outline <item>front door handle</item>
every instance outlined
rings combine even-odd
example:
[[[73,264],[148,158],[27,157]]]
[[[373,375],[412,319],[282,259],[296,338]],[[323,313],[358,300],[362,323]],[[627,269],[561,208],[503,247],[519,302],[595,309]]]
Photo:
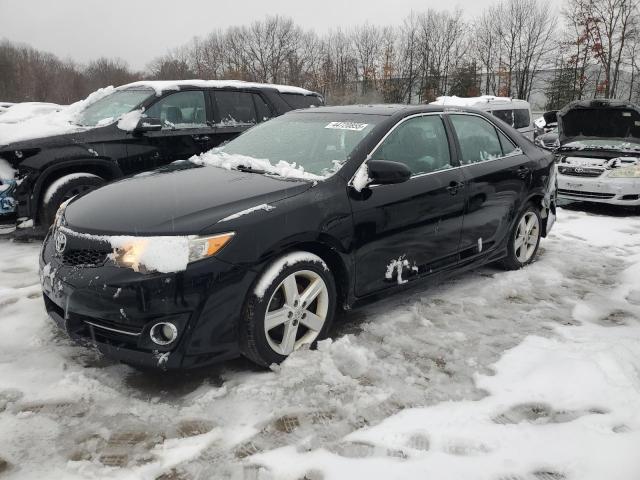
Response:
[[[192,137],[195,141],[200,142],[207,142],[211,139],[210,138],[208,135],[195,135]]]
[[[465,184],[462,182],[451,181],[448,187],[446,187],[450,194],[452,195],[456,195],[460,189],[464,188]]]

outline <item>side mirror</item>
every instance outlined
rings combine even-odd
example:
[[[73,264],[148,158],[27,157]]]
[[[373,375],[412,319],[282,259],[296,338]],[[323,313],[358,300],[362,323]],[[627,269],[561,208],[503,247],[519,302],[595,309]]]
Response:
[[[161,120],[156,118],[152,118],[142,117],[138,122],[134,130],[135,133],[140,133],[158,131],[162,129],[163,125]]]
[[[411,176],[411,171],[405,164],[393,161],[379,160],[371,160],[367,162],[368,174],[372,184],[379,184],[381,185],[402,183],[408,180]]]

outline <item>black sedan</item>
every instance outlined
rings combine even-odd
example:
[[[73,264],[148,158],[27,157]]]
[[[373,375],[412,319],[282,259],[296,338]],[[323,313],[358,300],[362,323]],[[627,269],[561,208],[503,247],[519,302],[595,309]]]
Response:
[[[556,175],[552,155],[535,147],[515,130],[493,117],[477,111],[429,106],[354,106],[321,108],[292,112],[255,127],[222,148],[143,176],[125,179],[71,200],[61,207],[41,251],[41,276],[47,313],[75,339],[93,345],[105,354],[134,365],[176,369],[195,367],[242,355],[264,366],[283,361],[290,353],[327,336],[337,308],[348,308],[366,299],[426,279],[434,279],[494,261],[509,269],[521,268],[535,259],[541,237],[546,236],[555,219]]]

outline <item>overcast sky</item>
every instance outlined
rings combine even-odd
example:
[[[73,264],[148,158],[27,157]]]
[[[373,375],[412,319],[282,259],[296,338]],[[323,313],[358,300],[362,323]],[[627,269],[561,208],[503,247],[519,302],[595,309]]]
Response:
[[[151,59],[187,42],[194,36],[204,36],[212,30],[233,25],[246,24],[269,15],[281,14],[291,17],[301,26],[323,32],[338,26],[346,26],[367,22],[381,25],[398,24],[412,11],[460,6],[469,18],[494,1],[490,0],[369,0],[362,1],[346,0],[150,0],[143,1],[128,0],[0,0],[0,38],[27,43],[36,48],[51,52],[61,57],[83,62],[102,56],[123,58],[134,68],[143,68]]]

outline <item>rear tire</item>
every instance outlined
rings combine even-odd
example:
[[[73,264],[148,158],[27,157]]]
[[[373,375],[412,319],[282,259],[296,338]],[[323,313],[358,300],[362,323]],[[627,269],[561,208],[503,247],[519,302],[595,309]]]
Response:
[[[239,338],[241,350],[246,357],[257,364],[265,367],[282,362],[294,351],[306,345],[312,348],[322,339],[326,337],[333,321],[336,309],[337,297],[335,282],[332,274],[321,258],[307,252],[294,252],[274,261],[265,271],[248,295],[239,327]]]
[[[40,211],[40,222],[43,226],[48,228],[53,222],[57,211],[61,204],[77,195],[82,194],[95,189],[101,186],[105,183],[105,179],[93,174],[81,172],[66,175],[54,180],[48,187],[44,193]]]
[[[519,216],[509,237],[507,248],[507,256],[498,262],[498,265],[505,270],[515,270],[520,269],[532,262],[535,258],[537,254],[541,237],[542,225],[539,208],[530,203]]]

